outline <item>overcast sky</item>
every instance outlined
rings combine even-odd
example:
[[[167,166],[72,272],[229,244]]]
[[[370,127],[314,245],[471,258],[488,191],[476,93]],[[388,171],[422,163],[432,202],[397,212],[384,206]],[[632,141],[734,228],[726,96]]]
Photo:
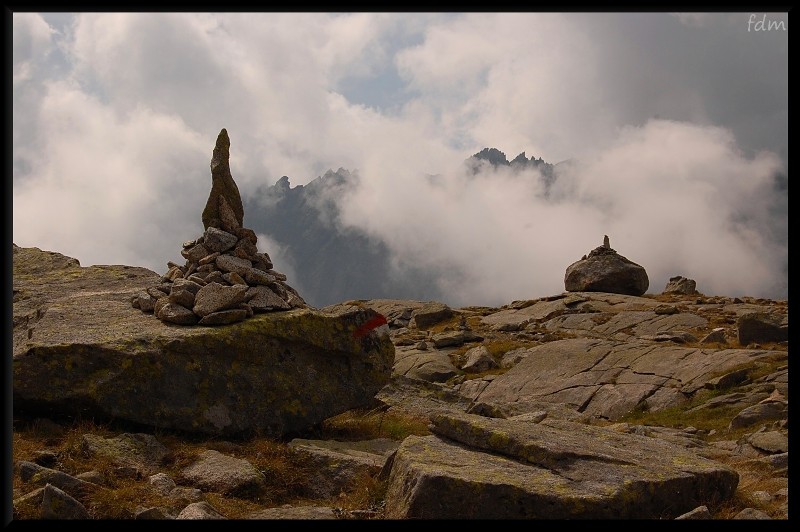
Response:
[[[774,174],[788,174],[788,17],[786,13],[396,13],[19,13],[13,13],[13,241],[18,245],[56,251],[79,259],[82,264],[129,264],[165,273],[168,259],[182,263],[181,242],[202,235],[201,213],[210,189],[210,159],[216,136],[224,126],[231,137],[231,170],[243,196],[286,175],[295,187],[341,166],[359,175],[359,190],[336,199],[342,209],[341,224],[359,227],[390,245],[398,268],[414,265],[453,271],[442,287],[454,305],[492,305],[562,293],[565,269],[610,236],[612,248],[648,271],[651,293],[659,293],[674,274],[696,279],[698,290],[709,295],[788,298],[788,190],[774,187]],[[521,152],[554,163],[569,160],[548,200],[535,176],[484,173],[469,181],[463,174],[463,160],[487,146],[502,150],[510,160]],[[278,271],[293,270],[273,255]]]

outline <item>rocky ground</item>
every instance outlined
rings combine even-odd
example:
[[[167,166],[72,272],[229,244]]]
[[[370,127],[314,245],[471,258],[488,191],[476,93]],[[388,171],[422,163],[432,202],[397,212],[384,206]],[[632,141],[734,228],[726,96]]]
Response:
[[[415,518],[413,499],[436,495],[397,492],[423,468],[419,453],[456,453],[453,447],[438,448],[442,436],[459,442],[465,470],[470,455],[489,468],[485,453],[476,454],[476,443],[463,435],[481,429],[497,436],[500,425],[480,428],[475,418],[524,424],[527,439],[539,437],[528,429],[554,431],[565,426],[609,431],[645,442],[665,441],[691,458],[700,457],[737,472],[736,495],[724,504],[701,504],[680,518],[749,519],[788,519],[788,340],[777,339],[788,330],[788,301],[677,294],[634,296],[586,292],[513,302],[499,308],[473,307],[453,309],[436,302],[377,300],[348,302],[342,306],[367,306],[386,316],[395,352],[393,378],[378,394],[372,415],[428,420],[429,435],[370,438],[361,441],[321,440],[313,433],[278,444],[291,456],[301,456],[305,486],[281,504],[258,504],[269,470],[247,442],[209,441],[192,451],[192,460],[175,469],[176,439],[153,433],[108,429],[103,436],[75,433],[67,420],[33,422],[51,433],[36,450],[25,444],[15,447],[14,507],[17,518],[97,518],[86,492],[119,485],[119,477],[162,497],[160,505],[140,505],[123,518],[239,519]],[[113,466],[101,472],[69,470],[67,453],[78,449],[86,456],[107,456]],[[366,482],[373,487],[373,496],[353,503],[355,490],[363,490]],[[29,438],[31,421],[15,420],[20,438]],[[69,447],[58,435],[67,433],[82,441]],[[517,451],[501,445],[493,453],[513,457]]]
[[[564,293],[545,299],[516,301],[500,308],[463,308],[449,314],[442,305],[417,302],[413,306],[395,301],[369,301],[370,305],[389,316],[396,350],[395,373],[407,377],[407,382],[398,377],[378,395],[390,408],[422,413],[446,407],[497,418],[516,418],[533,415],[608,427],[620,431],[665,439],[734,468],[739,473],[742,504],[762,509],[728,513],[728,517],[788,518],[788,302],[749,298],[732,298],[674,293],[637,297],[603,293]],[[425,314],[440,312],[442,321],[419,328],[410,317],[424,310]],[[429,383],[425,393],[409,393],[420,389],[419,380]]]
[[[77,260],[54,252],[13,246],[13,519],[437,519],[462,518],[563,519],[788,519],[788,302],[702,295],[691,280],[677,275],[660,294],[649,294],[646,270],[611,249],[609,239],[566,269],[565,293],[501,306],[452,309],[436,301],[358,300],[312,310],[257,248],[255,232],[243,227],[243,205],[229,166],[230,138],[221,130],[211,159],[212,189],[202,215],[203,237],[183,243],[184,266],[169,263],[167,275],[123,265],[81,267]]]
[[[13,509],[15,519],[69,518],[168,519],[363,519],[482,517],[520,518],[788,519],[788,302],[679,293],[631,295],[601,292],[567,292],[539,299],[515,301],[501,307],[450,308],[440,302],[392,300],[350,301],[322,309],[293,309],[214,328],[165,324],[130,305],[130,298],[160,278],[153,271],[125,266],[81,267],[75,260],[56,253],[14,246],[14,369],[19,378],[45,370],[50,386],[14,387],[27,408],[16,401],[13,424]],[[253,420],[242,400],[263,409],[266,390],[273,396],[280,388],[252,378],[278,368],[282,389],[298,391],[266,403],[280,406],[275,419],[302,421],[310,414],[291,397],[314,397],[326,387],[312,385],[348,371],[368,379],[362,387],[336,379],[334,385],[351,394],[371,388],[362,408],[350,411],[322,400],[320,406],[343,412],[292,434],[240,436],[207,432],[234,414],[243,427]],[[179,388],[191,397],[195,388],[215,406],[192,412],[179,411],[192,397],[152,410],[163,398],[147,394],[174,393]],[[188,341],[203,335],[224,339],[226,329],[246,347],[220,340],[217,351]],[[158,378],[172,378],[174,386],[147,388],[152,382],[136,369],[144,360]],[[216,393],[203,372],[213,366],[225,378]],[[320,338],[307,327],[311,316],[333,328]],[[387,353],[385,369],[377,372],[369,353]],[[103,401],[124,388],[127,406]],[[70,396],[70,375],[81,377],[81,393]],[[108,412],[117,407],[117,420],[75,414]],[[148,411],[161,415],[162,426],[146,424]],[[180,419],[182,431],[169,430],[163,420]],[[262,368],[258,356],[277,356]],[[185,431],[190,425],[206,429],[204,434]],[[264,351],[259,342],[278,345]],[[263,328],[276,330],[262,339]],[[335,316],[351,316],[355,324]]]

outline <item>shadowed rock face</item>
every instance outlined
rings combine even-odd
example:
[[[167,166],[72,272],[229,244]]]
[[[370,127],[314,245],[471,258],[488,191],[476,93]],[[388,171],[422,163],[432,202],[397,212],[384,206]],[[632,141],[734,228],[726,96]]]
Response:
[[[752,312],[741,315],[737,320],[738,338],[739,344],[745,346],[752,342],[779,342],[788,340],[788,318],[781,321],[780,317],[761,312]]]
[[[389,380],[395,352],[385,328],[364,328],[378,316],[374,310],[345,306],[334,313],[304,309],[260,314],[239,323],[214,327],[185,327],[162,322],[131,307],[129,300],[143,280],[159,278],[150,270],[103,266],[83,268],[57,254],[14,247],[15,318],[13,368],[15,414],[85,416],[123,420],[147,426],[213,435],[265,434],[277,437],[305,430],[334,415],[369,404],[375,395]]]
[[[202,216],[204,228],[214,227],[232,232],[236,227],[224,228],[224,222],[228,209],[232,211],[237,227],[242,227],[244,214],[243,206],[239,190],[231,175],[229,162],[230,152],[230,141],[226,129],[222,129],[218,136],[211,160],[212,188],[204,210]]]

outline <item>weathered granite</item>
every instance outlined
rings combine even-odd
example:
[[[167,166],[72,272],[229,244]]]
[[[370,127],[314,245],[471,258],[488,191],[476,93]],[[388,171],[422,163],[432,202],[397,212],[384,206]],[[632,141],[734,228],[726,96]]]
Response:
[[[523,423],[450,412],[431,416],[434,436],[405,438],[395,456],[388,481],[386,516],[390,518],[479,519],[491,518],[570,519],[676,517],[694,508],[699,497],[714,493],[723,499],[731,497],[740,481],[736,471],[665,441],[567,421],[546,419],[540,423]]]
[[[241,322],[217,327],[182,327],[152,319],[130,306],[130,296],[138,292],[143,280],[157,281],[158,275],[148,270],[113,266],[84,268],[61,260],[61,270],[43,271],[34,257],[50,258],[50,254],[20,249],[15,252],[14,279],[18,300],[14,305],[13,396],[15,414],[90,416],[119,419],[148,426],[215,435],[257,432],[278,436],[307,428],[335,414],[370,403],[377,392],[389,380],[395,353],[386,329],[362,327],[379,315],[371,309],[343,306],[336,315],[305,308],[259,314]]]

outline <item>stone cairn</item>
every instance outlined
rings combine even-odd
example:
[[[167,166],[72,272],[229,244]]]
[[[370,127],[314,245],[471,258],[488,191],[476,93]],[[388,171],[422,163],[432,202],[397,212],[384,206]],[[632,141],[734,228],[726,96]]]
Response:
[[[202,216],[205,233],[198,238],[183,243],[181,254],[187,261],[183,267],[171,261],[167,263],[169,269],[158,284],[136,294],[131,301],[133,307],[154,315],[163,322],[184,325],[221,325],[241,321],[258,313],[309,307],[297,291],[287,284],[285,275],[273,269],[273,264],[268,254],[257,250],[257,236],[253,230],[243,227],[243,206],[238,188],[230,173],[229,158],[230,141],[226,130],[222,129],[218,136],[211,160],[212,188]]]
[[[565,274],[565,291],[570,292],[595,291],[640,296],[646,292],[649,286],[649,280],[645,269],[641,266],[618,254],[610,245],[609,237],[604,235],[603,244],[593,249],[590,253],[568,267]]]

